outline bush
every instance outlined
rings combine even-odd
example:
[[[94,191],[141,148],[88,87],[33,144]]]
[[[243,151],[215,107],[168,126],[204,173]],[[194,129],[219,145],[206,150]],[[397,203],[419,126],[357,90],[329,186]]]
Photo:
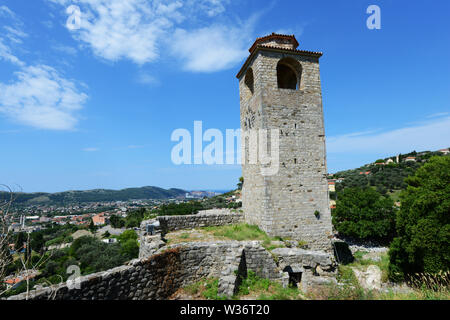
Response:
[[[344,236],[355,238],[359,240],[366,240],[389,241],[394,236],[395,224],[395,210],[393,200],[383,196],[379,193],[371,188],[359,189],[361,188],[347,188],[338,194],[338,198],[332,219],[334,226],[339,233]]]
[[[399,195],[402,205],[397,218],[396,226],[398,237],[395,238],[390,247],[390,257],[389,276],[391,280],[398,281],[405,280],[409,275],[420,273],[436,273],[450,270],[450,178],[450,157],[433,157],[412,176],[405,180],[409,187]]]
[[[126,231],[121,234],[121,235],[117,237],[120,245],[121,250],[121,254],[129,260],[131,260],[137,258],[139,254],[139,247],[137,239],[138,237],[135,231],[133,230],[126,230]]]

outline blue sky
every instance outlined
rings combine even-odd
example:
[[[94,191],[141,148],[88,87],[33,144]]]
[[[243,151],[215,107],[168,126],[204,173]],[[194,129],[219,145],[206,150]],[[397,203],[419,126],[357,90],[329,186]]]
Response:
[[[234,187],[241,173],[238,165],[173,165],[170,151],[177,144],[169,139],[176,128],[185,128],[193,132],[193,121],[202,120],[204,129],[239,129],[239,95],[236,74],[248,54],[248,50],[255,38],[274,32],[296,34],[301,49],[325,52],[320,61],[329,172],[357,167],[380,158],[413,150],[435,150],[450,146],[450,47],[448,21],[450,2],[446,1],[377,1],[337,1],[191,0],[183,1],[109,0],[0,0],[0,130],[2,145],[0,182],[30,192],[101,188],[120,188],[150,185],[191,189],[228,189]],[[369,30],[366,25],[368,5],[377,4],[381,10],[381,30]],[[81,14],[81,27],[71,31],[67,9],[72,5],[79,6]]]

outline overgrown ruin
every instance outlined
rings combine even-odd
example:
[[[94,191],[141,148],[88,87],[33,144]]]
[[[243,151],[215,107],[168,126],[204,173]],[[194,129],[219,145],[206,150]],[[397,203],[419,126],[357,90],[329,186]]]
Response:
[[[270,163],[243,163],[243,213],[215,210],[194,215],[159,217],[151,221],[143,221],[141,225],[139,258],[126,265],[106,271],[84,276],[71,283],[66,283],[21,294],[8,299],[84,299],[88,300],[117,299],[167,299],[180,288],[206,278],[215,277],[219,279],[219,295],[230,297],[235,294],[242,279],[246,277],[250,269],[258,276],[280,282],[283,286],[294,285],[305,291],[314,286],[335,282],[336,268],[331,241],[332,231],[326,170],[326,158],[319,62],[322,53],[297,50],[298,43],[294,36],[273,34],[262,38],[258,38],[250,49],[250,55],[239,72],[241,108],[241,125],[243,132],[243,154],[247,155],[253,151],[247,142],[245,132],[251,130],[279,130],[279,167],[277,172],[267,175],[262,172]],[[243,222],[258,226],[269,235],[283,238],[285,247],[271,250],[265,249],[260,241],[232,241],[190,242],[168,245],[163,237],[171,231],[236,224]],[[266,147],[269,151],[274,146],[269,143]],[[297,239],[307,244],[301,246]]]

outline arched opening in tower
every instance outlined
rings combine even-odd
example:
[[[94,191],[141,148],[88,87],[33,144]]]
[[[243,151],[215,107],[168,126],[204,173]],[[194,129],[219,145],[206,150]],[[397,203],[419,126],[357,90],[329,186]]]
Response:
[[[299,89],[300,85],[301,73],[301,66],[298,62],[291,58],[286,58],[279,61],[277,67],[277,76],[278,88],[287,89],[291,89],[295,90]]]
[[[249,68],[247,71],[245,78],[245,83],[252,95],[254,92],[254,77],[252,68]]]

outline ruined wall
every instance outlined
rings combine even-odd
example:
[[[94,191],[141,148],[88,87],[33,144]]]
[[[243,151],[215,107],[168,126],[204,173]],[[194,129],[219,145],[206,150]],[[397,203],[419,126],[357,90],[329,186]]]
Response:
[[[240,79],[241,101],[241,127],[243,131],[250,129],[280,129],[279,173],[269,176],[262,176],[259,165],[243,163],[243,208],[246,222],[256,224],[270,235],[306,241],[311,249],[330,251],[332,230],[326,174],[326,155],[319,65],[318,58],[297,54],[260,50],[249,65],[253,70],[255,82],[253,96],[247,91],[244,76]],[[280,59],[288,57],[300,62],[302,70],[299,90],[279,89],[277,82],[277,65]],[[318,218],[315,214],[316,210],[321,214]],[[241,152],[249,153],[248,149]]]
[[[84,276],[78,279],[80,285],[79,289],[63,284],[30,292],[28,300],[45,300],[49,299],[62,300],[134,300],[167,299],[180,288],[203,279],[214,277],[220,279],[219,288],[219,294],[230,296],[235,292],[239,283],[237,275],[240,266],[245,266],[241,263],[243,255],[256,258],[264,248],[257,242],[221,241],[212,243],[208,242],[183,243],[167,247],[163,252],[141,260],[134,260],[130,264],[111,269],[107,271]],[[272,280],[281,279],[281,275],[270,255],[263,259],[258,259],[249,264],[261,276],[269,275]],[[26,293],[8,298],[12,300],[26,300]],[[245,268],[241,273],[247,273]]]
[[[78,278],[80,288],[72,287],[66,283],[30,292],[28,300],[129,300],[162,299],[166,298],[172,294],[184,282],[183,278],[189,269],[189,265],[196,262],[187,260],[181,261],[184,251],[179,248],[167,251],[144,260],[136,260],[130,265],[126,265],[114,268],[104,272],[95,273]],[[16,296],[10,297],[9,300],[22,300],[26,299],[26,292]]]
[[[271,252],[277,257],[279,269],[285,272],[289,272],[291,275],[296,274],[300,275],[299,283],[304,293],[316,286],[332,283],[337,283],[335,278],[337,273],[337,266],[333,256],[322,251],[316,251],[306,250],[299,248],[277,248]]]
[[[243,214],[239,213],[232,213],[227,210],[210,210],[193,215],[175,216],[163,216],[156,218],[159,220],[161,229],[163,233],[167,233],[173,231],[187,229],[191,229],[204,227],[211,226],[218,226],[241,223],[244,219]]]

